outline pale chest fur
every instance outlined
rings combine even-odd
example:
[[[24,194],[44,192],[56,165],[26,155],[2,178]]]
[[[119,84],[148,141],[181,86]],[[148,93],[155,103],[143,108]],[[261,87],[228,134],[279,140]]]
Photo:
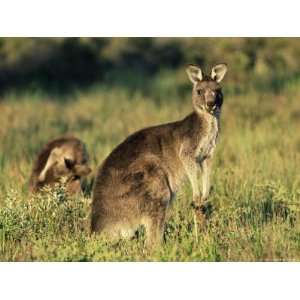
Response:
[[[201,161],[208,157],[212,156],[216,146],[216,143],[219,130],[219,117],[217,117],[206,114],[203,118],[206,124],[205,129],[202,133],[201,131],[201,137],[198,145],[196,151],[195,156],[197,160],[197,161]]]

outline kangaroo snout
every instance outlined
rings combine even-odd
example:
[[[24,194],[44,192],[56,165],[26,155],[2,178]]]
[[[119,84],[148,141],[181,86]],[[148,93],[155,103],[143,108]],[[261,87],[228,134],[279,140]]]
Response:
[[[205,102],[207,106],[211,108],[212,107],[215,105],[216,101],[216,94],[215,92],[211,90],[207,90],[207,92],[206,90],[204,95],[205,99]]]

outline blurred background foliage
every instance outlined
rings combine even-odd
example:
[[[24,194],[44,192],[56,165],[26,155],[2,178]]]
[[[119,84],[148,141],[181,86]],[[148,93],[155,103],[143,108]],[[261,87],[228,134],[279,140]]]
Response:
[[[189,86],[183,69],[186,64],[192,63],[201,65],[208,71],[212,64],[223,62],[228,63],[230,70],[226,85],[229,92],[242,93],[252,88],[264,90],[278,90],[288,81],[299,76],[300,64],[300,39],[296,38],[0,38],[0,94],[12,90],[29,89],[33,90],[38,89],[48,93],[68,93],[75,89],[88,87],[95,84],[110,85],[118,85],[130,89],[139,89],[145,93],[151,93],[155,84],[154,76],[158,80],[163,79],[167,88],[174,88],[174,80],[168,84],[168,77],[176,78],[176,91],[185,91]]]

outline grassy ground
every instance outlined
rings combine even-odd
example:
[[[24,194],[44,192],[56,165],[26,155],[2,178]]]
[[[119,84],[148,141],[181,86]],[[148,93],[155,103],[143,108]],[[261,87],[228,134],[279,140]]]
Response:
[[[134,240],[113,243],[88,235],[90,197],[70,199],[65,196],[62,186],[44,196],[27,197],[27,184],[33,161],[41,146],[50,139],[66,133],[72,133],[86,142],[91,158],[91,165],[95,169],[117,144],[132,132],[143,127],[181,119],[192,110],[190,94],[176,91],[176,79],[171,80],[164,85],[162,81],[157,83],[155,92],[143,93],[139,90],[129,90],[124,87],[114,88],[96,87],[84,92],[78,92],[62,100],[34,92],[6,95],[0,102],[1,119],[0,140],[0,260],[7,261],[182,261],[300,261],[300,213],[299,209],[300,183],[300,114],[299,110],[300,84],[296,81],[287,84],[278,92],[267,91],[259,92],[252,89],[243,94],[234,94],[225,88],[225,100],[221,123],[221,134],[215,157],[213,179],[214,188],[210,198],[212,210],[207,227],[199,231],[196,241],[192,210],[190,209],[191,189],[188,183],[182,188],[169,212],[165,230],[165,243],[151,255],[143,247],[144,233],[142,227]]]

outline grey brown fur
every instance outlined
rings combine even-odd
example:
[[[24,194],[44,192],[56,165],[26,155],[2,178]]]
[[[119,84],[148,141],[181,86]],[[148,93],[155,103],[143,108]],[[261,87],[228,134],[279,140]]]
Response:
[[[113,150],[100,167],[94,184],[91,223],[91,231],[105,233],[112,237],[131,237],[139,225],[144,225],[146,229],[146,244],[151,247],[161,240],[164,226],[166,210],[185,178],[189,177],[193,190],[193,201],[197,207],[208,197],[210,188],[209,175],[211,167],[211,162],[219,129],[219,119],[223,98],[222,92],[219,83],[225,75],[227,68],[225,64],[220,64],[213,68],[210,76],[202,76],[201,68],[194,66],[188,66],[187,72],[193,84],[193,91],[192,95],[194,112],[182,120],[175,122],[143,129],[131,135]],[[202,196],[198,187],[197,173],[200,166],[202,170]]]
[[[34,164],[29,183],[29,188],[31,192],[36,192],[41,190],[45,185],[52,185],[60,181],[64,176],[66,180],[66,189],[70,194],[74,194],[80,192],[83,178],[91,172],[91,170],[88,165],[88,154],[84,143],[75,137],[60,137],[62,138],[55,139],[47,143],[40,152]]]

